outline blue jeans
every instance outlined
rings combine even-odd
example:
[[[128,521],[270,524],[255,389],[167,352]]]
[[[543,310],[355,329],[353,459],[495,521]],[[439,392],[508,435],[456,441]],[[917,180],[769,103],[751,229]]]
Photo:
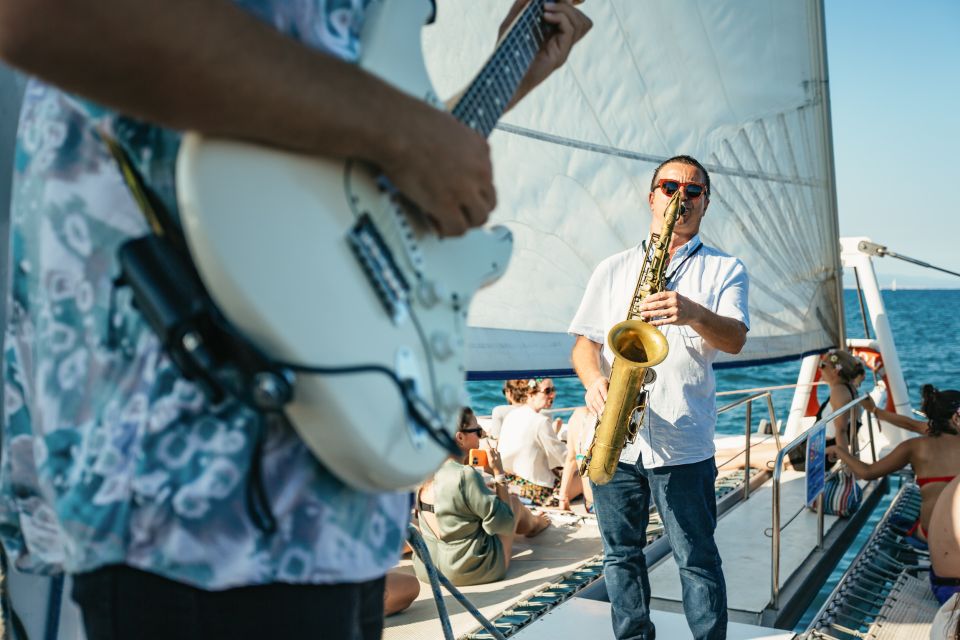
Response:
[[[617,640],[654,640],[656,631],[650,619],[650,587],[645,559],[642,550],[645,545],[651,494],[658,509],[680,573],[684,612],[695,639],[720,640],[726,637],[727,617],[725,584],[718,550],[713,537],[717,520],[714,484],[717,474],[715,461],[711,458],[698,463],[647,469],[639,461],[635,464],[620,463],[610,483],[593,486],[594,502],[605,553],[604,574],[612,607],[613,627]]]

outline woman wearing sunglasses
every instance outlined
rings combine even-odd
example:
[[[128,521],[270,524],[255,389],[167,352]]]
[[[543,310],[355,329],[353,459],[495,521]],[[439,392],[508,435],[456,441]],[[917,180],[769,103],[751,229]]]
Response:
[[[829,398],[820,405],[816,418],[820,420],[828,404],[831,412],[843,406],[859,395],[859,386],[865,377],[865,369],[861,360],[844,350],[830,350],[822,357],[819,365],[822,379],[829,384],[830,393]],[[850,452],[851,442],[856,445],[856,436],[861,425],[859,417],[860,407],[854,410],[858,415],[855,426],[851,427],[849,411],[840,415],[827,426],[827,446],[836,446]]]
[[[459,426],[455,438],[462,454],[461,459],[449,459],[418,492],[416,506],[422,535],[435,565],[455,585],[483,584],[503,579],[510,562],[515,535],[535,536],[549,526],[550,520],[546,514],[535,515],[508,492],[506,479],[498,452],[494,449],[488,450],[488,461],[494,473],[495,494],[487,487],[478,469],[467,465],[469,450],[480,448],[480,440],[486,435],[469,407],[461,411]],[[418,558],[414,556],[414,566],[419,579],[425,583],[429,580],[426,570]]]
[[[566,447],[558,437],[556,428],[542,411],[552,406],[556,391],[553,381],[548,378],[529,380],[530,391],[524,405],[510,412],[503,422],[498,447],[510,483],[516,487],[522,497],[526,498],[536,505],[544,505],[552,503],[559,488],[561,470],[566,459]]]
[[[858,388],[865,375],[865,369],[861,360],[844,350],[831,349],[821,357],[819,365],[821,379],[829,386],[829,395],[819,406],[814,420],[819,421],[822,417],[845,405],[858,395]],[[850,425],[850,414],[846,411],[826,426],[826,447],[840,447],[849,452],[851,440],[856,443],[861,421],[858,416],[854,429]],[[805,469],[805,451],[801,448],[791,452],[790,457],[791,462],[796,469],[801,470]],[[861,410],[859,407],[854,411],[859,415]],[[831,461],[835,461],[837,457],[831,456]]]

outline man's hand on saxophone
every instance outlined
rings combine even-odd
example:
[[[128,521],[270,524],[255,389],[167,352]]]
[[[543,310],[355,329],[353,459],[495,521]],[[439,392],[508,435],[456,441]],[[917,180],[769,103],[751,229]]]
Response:
[[[676,292],[669,290],[651,294],[643,300],[640,306],[641,315],[643,320],[655,326],[672,325],[686,325],[695,323],[701,318],[706,310],[703,306]]]
[[[674,291],[663,291],[647,297],[640,306],[641,314],[645,321],[655,326],[674,325],[689,325],[711,346],[721,351],[733,354],[739,353],[746,341],[747,329],[745,324],[736,319],[725,317],[713,312],[688,298]]]

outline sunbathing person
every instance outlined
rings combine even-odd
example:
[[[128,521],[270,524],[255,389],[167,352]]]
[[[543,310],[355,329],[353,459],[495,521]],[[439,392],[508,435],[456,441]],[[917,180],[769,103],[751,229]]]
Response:
[[[919,539],[926,540],[934,505],[943,490],[960,472],[960,391],[939,391],[931,385],[923,385],[921,410],[928,418],[926,435],[902,442],[890,453],[873,464],[867,464],[839,446],[828,447],[827,453],[836,455],[847,464],[857,478],[869,480],[882,477],[909,465],[913,468],[922,495],[921,514],[918,526]]]
[[[930,558],[932,569],[930,573],[931,585],[935,596],[942,606],[933,623],[930,636],[931,640],[954,640],[960,637],[960,478],[956,478],[945,486],[934,508],[930,523]]]
[[[504,420],[498,446],[509,481],[522,495],[536,505],[545,505],[550,503],[558,489],[560,480],[559,470],[563,467],[566,456],[566,447],[556,434],[558,430],[542,412],[551,406],[557,390],[550,378],[540,380],[530,380],[531,388],[524,405],[512,411]]]
[[[464,464],[471,449],[477,449],[484,434],[471,409],[465,408],[461,413],[459,428],[455,438],[464,456],[459,460],[449,459],[420,490],[417,496],[417,509],[422,535],[436,568],[457,586],[489,583],[503,578],[510,562],[515,535],[535,536],[550,525],[547,514],[534,515],[516,497],[508,493],[501,460],[495,448],[488,451],[488,459],[494,474],[496,493],[487,488],[480,471]],[[419,558],[414,556],[414,565],[418,578],[426,583],[429,579],[426,570]]]

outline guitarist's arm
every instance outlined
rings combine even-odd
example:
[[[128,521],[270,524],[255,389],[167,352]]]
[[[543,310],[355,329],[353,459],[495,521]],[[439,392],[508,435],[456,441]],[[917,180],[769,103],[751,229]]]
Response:
[[[450,116],[406,95],[355,66],[297,43],[225,0],[0,0],[0,58],[50,83],[130,115],[174,129],[259,141],[285,148],[326,156],[363,158],[379,165],[404,194],[430,213],[442,234],[458,234],[485,221],[496,202],[487,142]]]

